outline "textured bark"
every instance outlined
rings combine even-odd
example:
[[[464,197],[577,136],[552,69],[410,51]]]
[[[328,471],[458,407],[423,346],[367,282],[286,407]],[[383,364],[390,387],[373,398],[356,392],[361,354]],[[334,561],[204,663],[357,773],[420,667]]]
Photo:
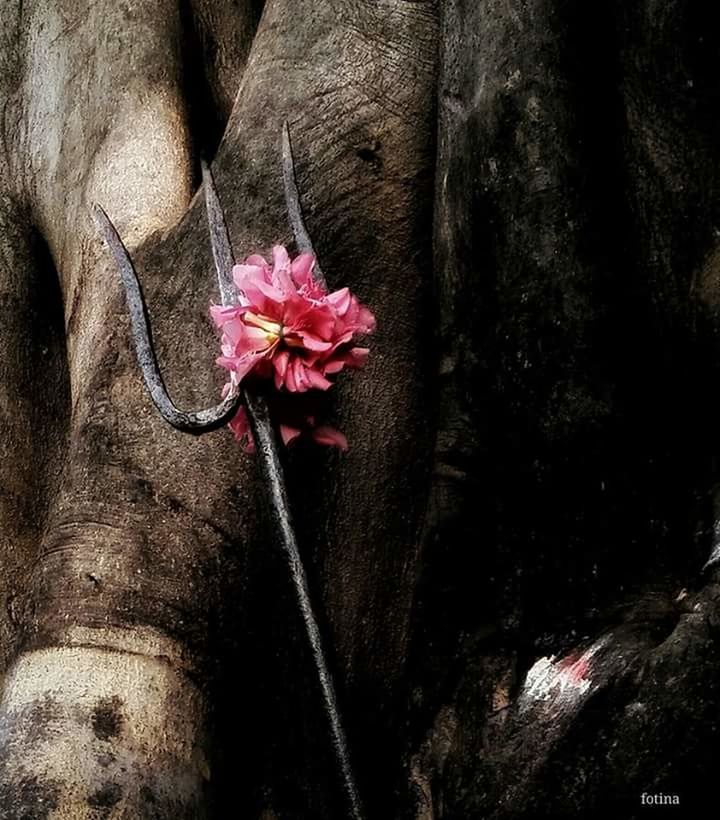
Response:
[[[281,184],[280,129],[289,120],[308,225],[330,283],[348,285],[373,307],[379,323],[368,368],[328,395],[322,412],[348,434],[353,449],[344,457],[300,445],[287,458],[289,491],[369,817],[444,819],[636,816],[642,792],[678,792],[685,810],[709,795],[717,726],[718,578],[700,571],[713,542],[717,441],[714,413],[718,292],[717,12],[689,1],[581,4],[557,0],[270,0],[89,3],[3,0],[0,6],[0,668],[5,674],[0,710],[0,818],[338,818],[345,808],[312,669],[285,568],[264,520],[254,461],[222,431],[194,440],[164,426],[140,385],[116,271],[89,218],[92,202],[103,204],[133,253],[145,288],[163,370],[178,405],[199,407],[215,403],[220,383],[207,307],[216,292],[198,173],[200,156],[211,158],[237,256],[290,240]]]
[[[46,240],[60,282],[66,329],[70,415],[59,491],[36,530],[44,533],[27,587],[30,600],[20,624],[21,651],[11,666],[0,718],[6,733],[0,772],[6,816],[30,814],[42,796],[57,817],[75,817],[83,800],[90,814],[99,789],[111,789],[106,808],[119,816],[195,816],[225,804],[250,815],[269,787],[277,814],[335,816],[342,804],[322,716],[282,565],[257,517],[253,461],[222,432],[193,442],[166,428],[148,404],[133,361],[117,277],[88,217],[91,202],[101,202],[135,252],[171,391],[180,403],[201,405],[215,399],[219,387],[206,308],[215,291],[203,203],[192,199],[200,152],[211,150],[218,134],[211,120],[197,121],[206,105],[222,123],[233,78],[240,90],[214,161],[237,255],[290,239],[281,192],[280,125],[290,120],[309,225],[330,279],[350,286],[373,305],[379,321],[375,362],[326,409],[356,444],[345,460],[298,449],[290,466],[291,495],[345,703],[353,703],[347,727],[370,807],[387,804],[401,765],[395,720],[408,633],[431,432],[424,424],[429,366],[422,329],[429,279],[436,10],[431,3],[270,3],[256,33],[257,8],[206,4],[180,9],[174,4],[27,4],[6,6],[5,16],[20,15],[14,47],[20,56],[19,92],[6,103],[21,126],[7,150],[18,168],[17,195]],[[112,700],[128,730],[100,740],[90,732],[93,711]],[[148,702],[133,703],[139,678],[165,706],[145,727]],[[73,679],[95,669],[83,698],[57,687],[62,668]],[[191,43],[204,48],[205,62],[186,56]],[[150,679],[157,662],[177,672]],[[74,742],[67,736],[73,720],[82,727]],[[78,768],[66,766],[69,750],[76,749]],[[107,672],[97,653],[110,653]],[[28,329],[17,328],[19,346]],[[226,29],[232,18],[237,40]]]
[[[714,294],[718,158],[712,61],[717,58],[716,12],[687,2],[581,5],[552,0],[468,2],[449,0],[443,9],[436,217],[436,272],[442,308],[442,400],[434,486],[424,541],[428,544],[414,666],[425,683],[410,725],[430,727],[414,748],[415,787],[428,816],[520,818],[639,816],[642,792],[679,794],[685,817],[713,793],[705,761],[715,753],[717,586],[700,572],[712,543],[715,461],[713,314],[697,298],[700,280]]]

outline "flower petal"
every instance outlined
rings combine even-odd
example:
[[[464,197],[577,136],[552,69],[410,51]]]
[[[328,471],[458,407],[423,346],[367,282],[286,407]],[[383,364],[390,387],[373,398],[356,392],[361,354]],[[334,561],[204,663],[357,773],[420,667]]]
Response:
[[[247,257],[244,264],[259,267],[265,269],[269,268],[269,264],[265,258],[261,255],[257,254],[254,254]]]
[[[333,346],[332,342],[322,340],[313,334],[306,331],[298,331],[296,335],[300,338],[304,347],[309,350],[321,352],[330,350]]]
[[[294,368],[289,364],[285,373],[284,382],[286,387],[288,391],[293,392],[298,392],[298,388],[295,377]]]
[[[301,435],[301,429],[280,423],[279,428],[281,438],[285,446],[289,445]]]
[[[301,253],[291,262],[291,273],[295,282],[299,287],[306,286],[310,286],[315,283],[311,276],[315,265],[315,256],[311,253]]]
[[[254,442],[246,411],[244,407],[240,407],[238,412],[228,425],[238,441],[246,440],[246,451],[250,453],[254,452]]]
[[[327,390],[334,385],[327,379],[326,379],[321,372],[314,368],[306,368],[306,374],[312,388],[323,390]]]
[[[346,437],[338,430],[329,426],[320,426],[312,430],[312,437],[317,443],[328,446],[333,446],[337,447],[345,453],[348,449],[348,443]]]
[[[349,351],[348,358],[348,364],[353,367],[360,368],[364,366],[366,362],[370,352],[369,348],[359,347],[354,347]]]
[[[210,306],[210,315],[217,327],[221,329],[225,323],[233,319],[237,318],[241,310],[240,306],[234,305],[226,306],[214,304]]]
[[[305,392],[312,386],[306,375],[306,370],[304,362],[298,358],[294,358],[291,364],[291,368],[293,371],[294,380],[297,387],[298,392]]]
[[[335,359],[331,360],[324,364],[323,371],[325,375],[332,375],[338,373],[343,370],[345,366],[345,362],[341,359]]]
[[[328,295],[325,300],[330,304],[331,304],[340,316],[344,316],[348,310],[352,302],[352,297],[349,288],[345,287]]]
[[[253,285],[258,291],[271,300],[275,302],[283,302],[285,298],[285,293],[281,290],[273,285],[263,281],[253,281]]]
[[[282,350],[273,357],[274,377],[275,385],[278,390],[282,387],[286,375],[290,357],[289,352]]]
[[[233,267],[232,273],[233,275],[233,280],[238,288],[242,289],[246,281],[250,281],[265,280],[265,266],[249,264],[238,264]]]
[[[273,266],[273,273],[284,268],[290,270],[290,260],[289,255],[285,247],[281,245],[275,245],[272,250]]]

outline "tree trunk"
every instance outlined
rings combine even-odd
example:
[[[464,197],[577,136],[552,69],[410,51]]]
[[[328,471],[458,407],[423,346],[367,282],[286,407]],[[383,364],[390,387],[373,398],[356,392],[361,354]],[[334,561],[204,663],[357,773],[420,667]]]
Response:
[[[643,793],[677,795],[684,809],[708,795],[716,731],[719,579],[713,567],[701,570],[713,547],[716,450],[713,379],[717,374],[716,58],[718,13],[681,0],[581,7],[561,0],[271,0],[89,3],[5,0],[0,6],[0,418],[0,664],[5,673],[0,710],[0,818],[338,818],[348,813],[288,572],[262,508],[265,491],[254,461],[225,429],[194,440],[164,425],[141,385],[118,275],[89,215],[94,202],[106,209],[132,253],[144,287],[163,373],[179,406],[215,404],[221,384],[207,306],[217,298],[199,171],[201,156],[211,160],[237,258],[293,240],[282,193],[281,123],[289,121],[306,221],[331,286],[350,286],[377,314],[368,368],[340,382],[321,412],[347,434],[352,448],[342,457],[301,443],[286,455],[288,489],[368,818],[448,819],[639,816]]]

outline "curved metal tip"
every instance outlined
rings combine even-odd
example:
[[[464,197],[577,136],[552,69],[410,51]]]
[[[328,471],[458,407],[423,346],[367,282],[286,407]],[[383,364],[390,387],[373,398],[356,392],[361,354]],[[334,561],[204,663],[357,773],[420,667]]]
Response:
[[[111,220],[99,204],[94,203],[92,207],[93,218],[113,257],[120,274],[125,293],[131,324],[132,334],[138,362],[147,388],[156,407],[164,419],[175,428],[194,435],[198,435],[218,429],[228,423],[238,411],[242,398],[239,388],[234,387],[221,403],[208,409],[194,412],[182,412],[173,403],[167,391],[159,369],[153,345],[150,325],[140,283],[128,252]]]

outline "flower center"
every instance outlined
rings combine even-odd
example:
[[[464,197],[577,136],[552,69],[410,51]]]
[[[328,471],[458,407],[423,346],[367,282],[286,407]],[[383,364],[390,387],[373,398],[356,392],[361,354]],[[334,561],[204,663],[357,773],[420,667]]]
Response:
[[[283,336],[283,326],[279,323],[261,314],[257,314],[247,311],[244,315],[244,319],[246,323],[265,331],[266,339],[269,344],[274,344],[277,340]]]

